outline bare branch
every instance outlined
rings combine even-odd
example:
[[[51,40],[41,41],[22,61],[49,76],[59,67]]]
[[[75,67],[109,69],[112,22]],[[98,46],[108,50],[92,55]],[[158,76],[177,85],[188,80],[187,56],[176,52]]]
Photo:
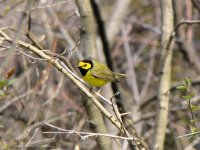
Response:
[[[15,97],[6,103],[2,106],[0,108],[0,113],[4,111],[6,109],[11,105],[16,102],[29,95],[33,93],[34,91],[35,90],[30,90],[20,95]]]
[[[108,134],[97,133],[85,132],[80,132],[73,130],[69,130],[57,127],[53,125],[48,123],[43,123],[46,125],[58,130],[59,131],[51,132],[42,132],[45,134],[75,134],[79,136],[82,140],[84,140],[91,137],[103,136],[107,137],[120,139],[125,140],[131,141],[135,140],[139,140],[137,138],[131,137],[125,137],[119,136]]]

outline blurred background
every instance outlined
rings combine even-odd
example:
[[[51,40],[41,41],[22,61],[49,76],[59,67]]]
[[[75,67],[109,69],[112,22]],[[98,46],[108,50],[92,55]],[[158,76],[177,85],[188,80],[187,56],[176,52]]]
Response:
[[[52,131],[52,129],[42,124],[44,121],[61,128],[74,130],[91,132],[92,121],[88,118],[82,96],[79,91],[73,83],[53,66],[29,51],[0,40],[0,149],[13,149],[28,144],[29,148],[35,149],[44,147],[63,149],[74,149],[76,148],[88,150],[98,149],[95,138],[91,138],[82,140],[77,135],[71,134],[44,134],[45,131]],[[124,0],[123,2],[119,0],[96,0],[104,25],[109,42],[109,50],[114,71],[130,75],[126,78],[121,80],[117,85],[121,95],[119,102],[122,106],[125,112],[129,112],[128,117],[133,123],[141,138],[150,146],[154,130],[157,101],[161,51],[160,38],[162,33],[161,28],[161,13],[160,2],[155,0]],[[31,2],[26,0],[0,0],[0,29],[15,40],[19,40],[24,41],[37,47],[52,55],[58,54],[64,57],[73,68],[78,64],[80,54],[84,56],[87,50],[81,49],[80,40],[80,19],[75,1],[71,0],[36,0]],[[165,149],[188,150],[200,148],[199,141],[194,138],[181,138],[177,139],[177,137],[191,132],[189,122],[191,118],[189,109],[186,101],[181,98],[181,93],[174,88],[182,83],[187,76],[192,79],[192,88],[195,92],[195,97],[191,100],[195,105],[199,106],[200,94],[199,88],[200,80],[200,45],[200,31],[199,25],[190,26],[184,25],[178,29],[175,39],[172,67],[170,106],[165,144]],[[200,16],[199,12],[200,4],[198,1],[182,0],[173,0],[174,10],[175,25],[184,19],[191,19],[198,20]],[[98,60],[106,64],[105,57],[102,51],[103,47],[99,35],[98,24],[96,24],[97,42],[97,48]],[[200,114],[198,109],[194,113],[196,119],[199,120]],[[77,69],[73,70],[80,76]],[[122,14],[119,8],[123,8]],[[137,116],[135,111],[137,105]]]

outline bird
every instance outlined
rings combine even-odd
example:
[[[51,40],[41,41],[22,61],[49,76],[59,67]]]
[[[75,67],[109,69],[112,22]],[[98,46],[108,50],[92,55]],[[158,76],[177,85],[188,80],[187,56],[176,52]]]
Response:
[[[92,59],[84,59],[78,62],[80,63],[75,67],[79,68],[80,72],[82,76],[82,79],[92,87],[102,87],[108,83],[111,82],[116,82],[120,81],[118,79],[126,76],[125,74],[117,73],[116,73],[112,71],[104,64],[103,64],[96,60]]]

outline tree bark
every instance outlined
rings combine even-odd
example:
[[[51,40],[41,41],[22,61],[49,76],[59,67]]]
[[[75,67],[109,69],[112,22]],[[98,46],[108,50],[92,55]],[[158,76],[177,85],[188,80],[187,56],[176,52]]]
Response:
[[[153,144],[152,146],[154,150],[163,150],[165,138],[166,128],[168,120],[168,108],[170,95],[171,75],[171,68],[172,54],[173,41],[168,44],[170,36],[173,30],[173,13],[172,0],[161,0],[162,24],[162,48],[161,67],[161,72],[159,86],[158,93],[159,91],[158,97],[159,101],[157,111],[156,122],[154,139]]]

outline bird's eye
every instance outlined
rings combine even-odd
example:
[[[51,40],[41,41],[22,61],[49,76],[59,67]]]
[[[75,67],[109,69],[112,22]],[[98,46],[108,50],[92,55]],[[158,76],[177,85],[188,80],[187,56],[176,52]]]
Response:
[[[85,67],[88,65],[86,64],[84,65],[82,66]]]

